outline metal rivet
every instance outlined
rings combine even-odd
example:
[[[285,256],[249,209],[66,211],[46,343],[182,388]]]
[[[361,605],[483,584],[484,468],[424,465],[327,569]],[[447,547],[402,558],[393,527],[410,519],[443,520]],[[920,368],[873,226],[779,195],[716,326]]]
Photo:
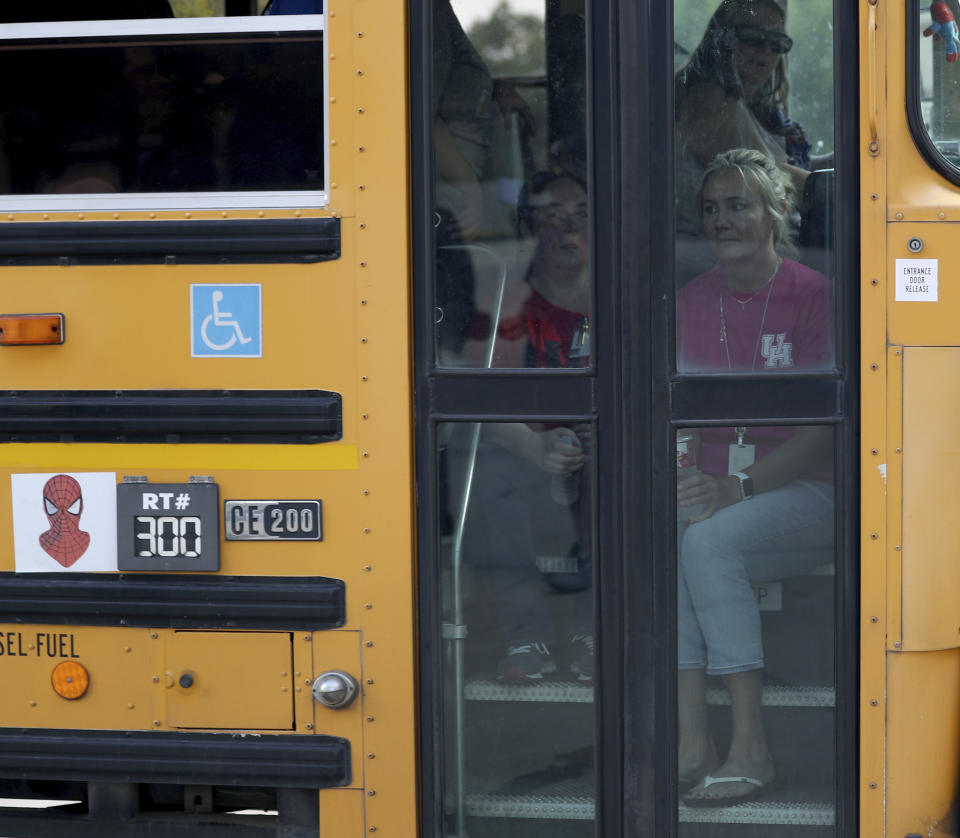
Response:
[[[161,721],[159,720],[154,720],[152,725],[158,727],[161,726]]]
[[[364,375],[361,376],[361,381],[365,381],[364,382],[368,380],[368,376]]]
[[[901,648],[901,642],[899,641],[897,641],[893,644],[895,648]]]
[[[901,552],[901,545],[895,545],[894,549],[899,552],[900,550]]]
[[[362,495],[365,496],[369,496],[370,494],[370,490],[366,489],[365,488],[362,492]]]
[[[375,717],[371,715],[370,715],[366,717],[366,721],[370,722],[374,722],[375,721]]]
[[[365,112],[364,107],[363,109],[362,107],[357,109],[358,114],[364,114]]]
[[[361,343],[364,344],[368,343],[368,339],[366,337],[362,337],[361,339]]]
[[[871,454],[875,456],[876,456],[879,454],[879,450],[875,448],[871,449]]]
[[[362,69],[358,69],[357,71],[357,75],[359,76],[363,76],[364,75],[364,71]]]
[[[123,651],[127,653],[131,652],[131,647],[129,646],[124,646],[123,649]]]
[[[338,142],[334,139],[332,139],[331,138],[330,143],[331,146],[335,146],[337,143]]]
[[[335,103],[336,101],[336,97],[330,97],[330,101],[331,103]]]
[[[367,225],[365,223],[361,223],[358,228],[362,230],[366,229]]]
[[[77,216],[79,220],[83,220],[85,217],[84,213],[78,213],[78,216]]]
[[[312,639],[312,635],[307,634],[307,635],[304,636],[304,640],[308,642],[310,642]]]
[[[221,213],[221,217],[224,218],[228,218],[228,214],[229,215],[227,211],[222,211]]]
[[[368,451],[364,451],[362,455],[365,458],[369,458],[370,456],[369,452]]]
[[[151,680],[152,680],[153,683],[159,683],[160,679],[159,676],[153,676]]]
[[[362,38],[364,35],[365,34],[361,31],[359,32],[357,32],[357,38]]]
[[[902,212],[897,212],[894,217],[898,220],[902,220],[904,216]]]
[[[365,299],[361,299],[360,303],[362,304],[360,305],[367,305],[367,300]]]
[[[132,702],[127,704],[128,709],[134,709],[135,707],[134,702],[133,704]]]
[[[370,534],[371,531],[369,527],[365,527],[364,529],[363,527],[363,533],[366,534]]]
[[[151,635],[150,635],[152,639],[158,639],[159,636],[158,633],[152,632]]]
[[[364,413],[365,414],[361,414],[361,419],[366,420],[369,418],[368,414]]]
[[[43,214],[43,220],[49,220],[50,217],[49,214]]]
[[[871,285],[874,286],[878,286],[879,284],[879,280],[875,278],[873,279],[871,279]]]
[[[375,826],[371,826],[368,831],[372,833],[377,831],[377,827]],[[372,759],[372,754],[371,757]]]
[[[257,214],[259,218],[263,218],[265,215],[264,211],[260,210]]]
[[[30,700],[29,702],[29,706],[34,707],[38,706],[36,700]]]
[[[879,622],[879,618],[877,616],[873,616],[869,619],[871,619],[871,623],[873,623],[875,624]]]
[[[878,706],[879,702],[875,699],[871,699],[870,701],[870,705],[875,707]]]
[[[304,684],[309,686],[312,685],[312,681],[309,679],[307,679],[303,682],[306,683]]]
[[[871,200],[876,201],[879,199],[879,195],[876,193],[872,193],[871,196]]]
[[[362,153],[365,152],[365,146],[361,146],[363,145],[359,146],[358,151]]]
[[[368,753],[367,757],[369,758],[367,759],[373,759],[375,758],[375,754],[373,753]]]
[[[875,363],[873,363],[870,367],[872,371],[876,371],[879,370],[879,365]]]
[[[361,261],[359,264],[361,268],[365,268],[367,266],[367,262],[365,261]]]
[[[365,609],[370,610],[373,608],[372,603],[367,603],[364,605]]]
[[[938,213],[938,218],[943,221],[946,217],[946,213],[942,211]]]
[[[879,537],[878,533],[874,532],[873,531],[869,537],[873,540],[877,540]]]
[[[376,795],[376,791],[372,789],[371,789],[367,791],[368,796],[374,796]]]
[[[372,571],[372,566],[370,565],[365,565],[363,569],[364,569],[365,572],[369,572]]]
[[[878,785],[876,782],[872,782],[869,784],[869,788],[872,789],[877,789]]]
[[[308,730],[312,730],[314,726],[313,725],[312,723],[307,723],[304,727]]]
[[[359,185],[358,186],[358,190],[361,191],[365,191],[365,185],[361,184]]]
[[[373,647],[374,644],[373,641],[367,641],[365,642],[365,646],[368,647]]]

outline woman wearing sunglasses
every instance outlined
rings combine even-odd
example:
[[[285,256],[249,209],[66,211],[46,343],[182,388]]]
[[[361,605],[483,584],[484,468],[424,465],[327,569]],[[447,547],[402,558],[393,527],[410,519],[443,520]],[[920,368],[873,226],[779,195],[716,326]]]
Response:
[[[794,42],[785,32],[786,13],[776,0],[722,0],[710,21],[700,44],[675,79],[677,154],[677,231],[685,246],[678,248],[678,266],[682,281],[706,269],[712,262],[712,255],[699,239],[700,220],[696,197],[705,167],[718,153],[734,148],[751,148],[766,154],[790,174],[799,195],[810,165],[809,146],[801,126],[785,116],[789,89],[785,59]]]

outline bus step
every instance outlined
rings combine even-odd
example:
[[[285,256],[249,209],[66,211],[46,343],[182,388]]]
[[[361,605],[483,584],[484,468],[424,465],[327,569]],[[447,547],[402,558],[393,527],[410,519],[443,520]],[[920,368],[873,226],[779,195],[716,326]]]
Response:
[[[574,682],[546,681],[541,684],[506,685],[493,680],[475,680],[466,683],[464,695],[467,701],[531,702],[552,703],[593,703],[593,687]],[[763,705],[767,707],[811,708],[832,708],[835,704],[835,691],[833,687],[821,686],[768,686],[763,689]],[[708,703],[715,706],[726,706],[730,704],[730,698],[725,688],[708,688]]]
[[[472,817],[553,820],[593,820],[595,816],[594,800],[582,784],[573,782],[555,785],[549,793],[509,794],[471,794],[467,796],[467,814]],[[832,826],[835,821],[834,806],[824,802],[782,801],[767,801],[759,800],[728,807],[703,809],[679,805],[678,818],[680,823],[697,823],[814,826]]]

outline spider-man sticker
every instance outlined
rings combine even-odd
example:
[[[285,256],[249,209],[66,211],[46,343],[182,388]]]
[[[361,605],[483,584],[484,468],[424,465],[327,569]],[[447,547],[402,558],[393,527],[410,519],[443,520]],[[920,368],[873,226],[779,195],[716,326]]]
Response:
[[[15,564],[16,572],[85,572],[117,570],[116,516],[116,475],[112,473],[80,473],[16,474],[11,476],[12,488]]]

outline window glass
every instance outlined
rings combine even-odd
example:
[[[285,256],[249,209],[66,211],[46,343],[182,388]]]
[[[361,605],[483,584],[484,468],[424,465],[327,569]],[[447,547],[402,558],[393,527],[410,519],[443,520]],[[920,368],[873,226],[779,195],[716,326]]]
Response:
[[[957,4],[937,0],[932,4],[919,4],[919,58],[918,89],[912,94],[919,97],[922,126],[945,162],[960,170],[960,80],[958,76],[958,38],[957,17],[960,13]],[[960,172],[953,172],[956,177]]]
[[[435,171],[434,214],[436,257],[436,358],[441,367],[581,368],[590,365],[590,330],[589,201],[586,177],[586,116],[585,9],[583,1],[494,3],[487,0],[436,0],[434,7],[433,86]]]
[[[74,0],[48,0],[41,4],[9,4],[0,15],[0,23],[17,23],[63,21],[100,21],[111,20],[212,17],[269,14],[316,14],[322,12],[322,0],[88,0],[81,2]]]
[[[590,424],[532,425],[524,423],[448,424],[439,426],[441,505],[441,609],[444,628],[444,668],[445,806],[450,835],[490,836],[517,835],[539,838],[594,836],[594,654],[592,590],[593,506],[591,502],[593,430]]]
[[[682,429],[677,432],[678,656],[678,752],[681,836],[700,836],[699,822],[724,822],[734,804],[756,824],[767,824],[764,836],[795,835],[795,824],[834,826],[835,738],[834,628],[835,526],[833,435],[831,427],[756,427]]]
[[[804,3],[801,16],[778,0],[724,0],[720,4],[676,0],[675,89],[676,125],[676,259],[678,367],[681,372],[823,369],[835,366],[835,298],[833,282],[833,78],[832,3],[826,0]]]
[[[290,197],[264,198],[269,194],[298,192],[314,204],[325,195],[325,63],[321,16],[255,17],[256,5],[177,0],[139,0],[129,3],[53,4],[41,14],[7,10],[0,15],[0,71],[19,81],[0,92],[0,206],[11,209],[184,206],[184,198],[163,198],[163,194],[191,195],[190,206],[249,205],[266,206],[288,204]],[[242,193],[259,193],[244,202]],[[228,13],[241,17],[209,17]]]

